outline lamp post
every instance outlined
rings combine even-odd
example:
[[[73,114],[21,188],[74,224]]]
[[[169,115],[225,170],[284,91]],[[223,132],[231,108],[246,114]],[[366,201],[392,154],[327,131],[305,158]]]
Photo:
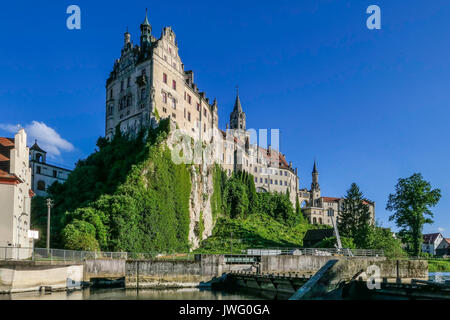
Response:
[[[46,244],[47,252],[49,252],[50,248],[50,220],[51,208],[52,208],[54,204],[52,200],[49,198],[47,198],[47,235],[47,240]]]

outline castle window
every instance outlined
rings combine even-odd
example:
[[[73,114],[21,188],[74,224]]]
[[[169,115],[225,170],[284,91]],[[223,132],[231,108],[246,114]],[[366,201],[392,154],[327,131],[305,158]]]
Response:
[[[191,114],[192,113],[188,112],[188,120],[190,123],[191,119]]]
[[[270,180],[270,184],[273,184],[273,180],[271,178]]]
[[[41,174],[41,167],[39,166],[36,167],[36,172],[37,174]]]
[[[184,108],[184,117],[186,120],[186,108]]]
[[[260,179],[260,183],[263,183],[263,179],[261,177]]]
[[[313,224],[317,224],[317,221],[315,217],[313,219]]]
[[[57,171],[55,170],[53,170],[53,177],[55,177],[56,179],[57,175]]]
[[[167,109],[164,107],[162,108],[164,113],[167,113]]]
[[[162,101],[165,103],[167,103],[167,94],[164,92],[162,92]]]
[[[266,177],[265,181],[266,185],[268,183],[268,179]]]
[[[188,93],[187,98],[187,100],[190,105],[191,103],[191,97]]]
[[[207,111],[205,107],[204,110],[204,116],[207,117]]]
[[[254,169],[255,174],[256,173],[257,173],[258,170],[256,166]]]
[[[43,180],[39,180],[37,183],[37,189],[43,191],[45,191],[45,182]]]
[[[287,181],[284,182],[285,186],[287,186]]]
[[[173,109],[176,109],[176,100],[174,97],[172,100],[172,105]]]
[[[167,74],[165,73],[163,73],[163,81],[166,85],[167,83]]]
[[[200,111],[200,105],[201,104],[197,103],[197,111],[201,112]]]
[[[275,184],[278,185],[278,180],[275,180]]]
[[[319,218],[319,224],[322,224],[322,218]]]
[[[258,180],[255,176],[255,182],[256,184]]]
[[[285,176],[287,176],[287,172],[285,170],[284,174],[285,172]]]
[[[172,87],[175,91],[176,89],[176,82],[174,79],[172,82]]]

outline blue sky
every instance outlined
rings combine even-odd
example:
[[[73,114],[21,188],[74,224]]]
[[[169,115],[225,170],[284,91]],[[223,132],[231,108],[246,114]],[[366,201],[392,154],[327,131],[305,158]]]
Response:
[[[235,86],[239,85],[242,104],[247,116],[248,128],[279,128],[281,150],[299,169],[301,186],[310,188],[313,159],[317,158],[322,194],[328,196],[343,196],[352,182],[357,182],[367,197],[376,201],[376,217],[386,226],[391,226],[385,207],[388,194],[393,192],[397,179],[419,172],[442,192],[442,198],[435,210],[435,224],[425,227],[425,232],[436,232],[442,228],[446,237],[450,236],[449,164],[450,74],[450,4],[449,0],[415,1],[314,0],[308,1],[131,1],[70,1],[24,1],[3,3],[0,12],[0,27],[2,31],[0,58],[0,135],[9,135],[8,126],[18,124],[48,137],[56,150],[52,162],[71,168],[78,158],[84,158],[92,152],[97,138],[104,134],[104,113],[105,81],[123,44],[123,34],[128,26],[134,43],[139,43],[139,28],[147,6],[154,36],[159,37],[162,27],[168,25],[174,27],[186,71],[193,68],[197,84],[211,98],[218,97],[220,124],[224,128],[235,100]],[[367,30],[365,9],[373,3],[381,8],[382,30]],[[66,7],[74,3],[81,8],[81,30],[67,30],[66,25]]]

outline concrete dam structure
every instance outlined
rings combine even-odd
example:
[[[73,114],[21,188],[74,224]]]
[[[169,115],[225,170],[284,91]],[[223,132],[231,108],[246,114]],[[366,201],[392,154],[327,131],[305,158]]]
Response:
[[[394,279],[400,278],[406,281],[413,279],[428,279],[428,265],[426,261],[414,260],[387,260],[383,257],[375,258],[359,258],[299,255],[244,256],[230,255],[196,255],[194,260],[165,260],[161,259],[143,260],[111,259],[87,259],[80,263],[53,263],[25,261],[8,261],[0,262],[0,292],[7,293],[42,290],[68,290],[80,288],[85,284],[102,283],[107,286],[115,284],[128,288],[172,288],[233,285],[261,290],[270,290],[293,294],[309,286],[315,290],[308,290],[308,294],[301,296],[312,298],[333,290],[337,284],[355,277],[369,276],[364,274],[369,266],[377,266],[381,272],[379,277]],[[314,279],[326,291],[318,291],[311,283]],[[326,271],[321,270],[327,266]]]

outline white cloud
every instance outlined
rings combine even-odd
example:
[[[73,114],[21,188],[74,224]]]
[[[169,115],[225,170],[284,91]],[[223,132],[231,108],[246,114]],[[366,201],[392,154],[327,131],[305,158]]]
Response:
[[[30,147],[36,139],[38,141],[38,145],[47,152],[50,158],[55,158],[61,155],[61,151],[65,151],[69,152],[74,150],[74,146],[69,142],[61,137],[54,129],[46,125],[45,123],[36,121],[32,121],[32,123],[28,124],[24,127],[28,137],[28,143]],[[22,126],[20,125],[0,124],[0,129],[13,133],[16,133]]]
[[[442,233],[446,230],[444,228],[440,227],[437,228],[437,229],[439,233]]]

